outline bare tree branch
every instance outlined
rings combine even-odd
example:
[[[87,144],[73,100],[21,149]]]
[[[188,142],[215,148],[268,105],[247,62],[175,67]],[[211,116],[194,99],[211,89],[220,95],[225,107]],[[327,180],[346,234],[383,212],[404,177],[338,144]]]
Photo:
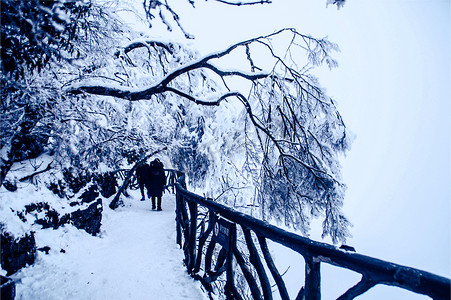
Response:
[[[21,182],[23,182],[27,180],[32,180],[34,176],[38,175],[39,174],[43,173],[50,170],[51,169],[51,165],[53,162],[53,161],[49,163],[45,169],[35,172],[31,174],[20,179],[18,180]]]
[[[155,17],[154,11],[158,11],[158,15],[163,24],[166,26],[168,31],[172,31],[172,27],[170,21],[167,20],[164,12],[170,13],[169,14],[187,39],[194,39],[194,36],[186,31],[181,23],[180,17],[168,2],[167,0],[163,1],[157,0],[143,0],[143,5],[150,27],[152,26],[152,22]],[[213,0],[219,3],[234,6],[244,6],[264,4],[269,4],[273,2],[270,0],[255,0],[239,1],[217,0]],[[195,0],[189,0],[189,3],[195,8]]]
[[[168,53],[173,54],[173,51],[172,46],[170,43],[166,43],[159,41],[147,40],[149,41],[134,41],[124,47],[123,47],[122,51],[125,53],[128,53],[138,48],[145,47],[143,48],[155,47],[153,48],[159,47],[165,49]],[[119,56],[120,52],[121,51],[116,51],[114,55]]]
[[[218,0],[214,0],[217,2],[224,4],[235,6],[253,5],[262,4],[270,4],[273,2],[270,0],[250,1],[232,1]]]

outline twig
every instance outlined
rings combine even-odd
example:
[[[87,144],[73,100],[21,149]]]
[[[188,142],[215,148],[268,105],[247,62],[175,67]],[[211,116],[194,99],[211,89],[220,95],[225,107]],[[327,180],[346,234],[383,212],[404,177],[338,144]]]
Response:
[[[32,180],[34,176],[38,175],[39,174],[43,173],[51,169],[51,165],[53,162],[54,161],[50,162],[44,170],[38,171],[22,178],[18,181],[23,182],[27,180]]]

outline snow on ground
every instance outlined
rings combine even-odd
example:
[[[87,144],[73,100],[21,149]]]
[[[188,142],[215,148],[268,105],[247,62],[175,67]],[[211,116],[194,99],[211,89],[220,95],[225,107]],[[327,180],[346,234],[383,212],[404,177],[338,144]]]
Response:
[[[175,242],[175,195],[164,194],[162,206],[163,211],[159,212],[150,210],[150,200],[141,203],[138,191],[131,191],[131,197],[124,199],[125,206],[112,211],[105,202],[101,231],[98,237],[94,237],[70,225],[66,225],[56,230],[50,229],[38,230],[35,235],[37,247],[49,246],[51,249],[48,255],[38,251],[37,260],[33,265],[23,269],[11,276],[16,281],[17,299],[177,299],[206,299],[198,283],[188,275],[182,261],[183,253]]]

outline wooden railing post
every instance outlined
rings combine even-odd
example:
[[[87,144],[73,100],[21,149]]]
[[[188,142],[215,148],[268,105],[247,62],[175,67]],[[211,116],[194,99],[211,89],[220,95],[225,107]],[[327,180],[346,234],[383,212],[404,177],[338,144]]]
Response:
[[[202,250],[208,237],[212,231],[213,230],[214,222],[214,213],[210,211],[209,214],[209,219],[208,226],[205,232],[202,233],[199,238],[197,255],[196,260],[195,267],[194,265],[193,273],[195,273],[199,272],[201,264],[202,256]]]
[[[182,217],[181,213],[182,197],[183,197],[177,190],[176,193],[176,242],[182,249],[182,231],[181,227]]]
[[[183,248],[185,258],[184,259],[185,264],[188,268],[189,264],[189,260],[190,256],[189,252],[190,250],[189,246],[190,236],[190,222],[187,211],[186,206],[186,201],[184,196],[182,194],[179,210],[180,208],[180,224],[182,228],[183,237],[183,241],[182,250]]]
[[[289,296],[284,282],[281,275],[280,274],[276,267],[269,250],[265,238],[261,236],[258,236],[258,238],[261,250],[264,257],[267,265],[274,279],[279,290],[279,293],[282,300],[289,300]]]
[[[273,299],[272,294],[271,286],[263,265],[259,254],[257,249],[253,241],[252,236],[250,229],[243,226],[242,227],[245,238],[247,246],[248,246],[250,262],[254,267],[257,272],[259,278],[263,293],[264,299],[271,300]]]
[[[305,282],[304,299],[313,300],[321,300],[321,289],[320,266],[320,262],[315,260],[313,257],[305,255]]]
[[[233,249],[236,245],[236,225],[232,224],[230,235],[230,245],[227,253],[226,266],[226,279],[225,292],[227,299],[233,299],[237,298],[237,292],[234,283],[233,257]]]
[[[193,269],[195,264],[196,250],[196,241],[197,225],[197,221],[198,207],[197,203],[190,201],[188,201],[189,210],[190,214],[189,237],[188,244],[188,256],[189,254],[187,267],[188,269],[188,273],[192,274]]]

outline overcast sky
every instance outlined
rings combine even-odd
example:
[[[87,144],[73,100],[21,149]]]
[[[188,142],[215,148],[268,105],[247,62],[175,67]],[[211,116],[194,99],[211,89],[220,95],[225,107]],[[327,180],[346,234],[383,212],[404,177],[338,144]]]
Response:
[[[360,253],[425,270],[449,277],[451,273],[450,261],[451,143],[451,62],[450,1],[436,0],[348,0],[345,6],[338,11],[335,6],[326,7],[325,0],[273,0],[274,4],[257,7],[228,7],[210,2],[198,1],[196,10],[187,5],[179,13],[185,28],[197,38],[191,43],[204,54],[222,49],[233,43],[258,35],[267,34],[284,27],[294,27],[304,33],[327,38],[339,45],[341,52],[335,56],[340,66],[332,71],[326,69],[318,72],[320,81],[337,103],[345,122],[356,137],[351,149],[343,163],[344,180],[348,187],[344,211],[354,225],[352,232],[354,236],[348,243],[356,248]]]

